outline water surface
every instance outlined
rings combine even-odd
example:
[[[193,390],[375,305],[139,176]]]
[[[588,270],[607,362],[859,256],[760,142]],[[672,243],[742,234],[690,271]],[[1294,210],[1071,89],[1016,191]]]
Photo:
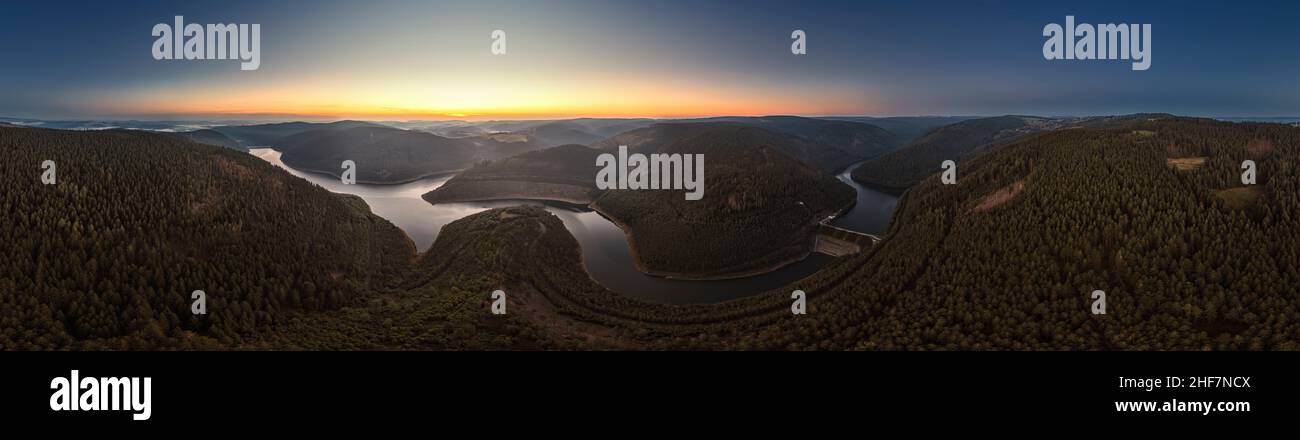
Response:
[[[439,187],[453,176],[449,175],[436,176],[398,185],[342,184],[337,177],[297,170],[282,164],[279,152],[268,148],[254,148],[250,153],[333,192],[352,194],[362,197],[374,213],[388,220],[406,232],[422,252],[429,249],[443,226],[466,216],[497,207],[527,205],[543,207],[560,218],[580,245],[585,268],[594,280],[615,292],[646,301],[677,304],[717,302],[749,296],[794,283],[816,272],[834,258],[814,253],[805,259],[765,274],[732,280],[698,281],[679,280],[650,276],[637,270],[624,233],[617,225],[595,212],[570,206],[526,200],[429,204],[420,196]],[[897,202],[897,197],[858,185],[848,178],[852,168],[837,176],[857,191],[857,203],[850,211],[831,222],[835,225],[864,232],[883,234],[887,229],[891,214]]]

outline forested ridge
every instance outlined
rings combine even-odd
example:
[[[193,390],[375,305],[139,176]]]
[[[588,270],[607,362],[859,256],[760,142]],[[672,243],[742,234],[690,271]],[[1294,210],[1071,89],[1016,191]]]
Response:
[[[384,126],[365,125],[361,126],[326,127],[302,132],[284,138],[276,143],[276,148],[283,152],[282,159],[285,164],[301,169],[338,176],[343,172],[342,163],[349,160],[356,164],[356,177],[358,182],[385,184],[407,182],[432,175],[456,172],[482,162],[505,158],[551,146],[529,136],[509,133],[457,138],[449,138],[422,131],[402,129]]]
[[[1059,127],[1067,121],[1058,119],[1017,116],[1001,116],[967,120],[936,128],[905,147],[864,162],[853,171],[852,178],[859,183],[900,191],[915,185],[928,176],[940,172],[942,162],[949,159],[957,163],[982,151],[1013,140],[1025,135]]]
[[[192,140],[192,141],[204,144],[224,147],[242,151],[247,151],[248,148],[231,138],[218,131],[210,129],[201,129],[193,131],[176,133],[176,135]]]
[[[527,284],[543,292],[571,316],[621,329],[623,335],[659,348],[819,349],[1210,350],[1300,349],[1300,292],[1300,194],[1296,167],[1300,129],[1276,124],[1234,124],[1201,119],[1155,118],[1093,128],[1064,130],[1031,136],[971,160],[956,185],[946,186],[931,178],[906,195],[887,239],[863,254],[842,259],[807,280],[763,295],[717,304],[684,306],[648,305],[611,293],[583,277],[574,255],[552,254],[562,265],[535,269]],[[1245,205],[1229,203],[1224,191],[1241,190],[1241,162],[1250,159],[1259,165],[1258,194]],[[810,297],[808,316],[789,315],[789,290],[806,290]],[[1188,170],[1169,166],[1171,158],[1206,157],[1203,166]],[[1106,315],[1092,314],[1093,290],[1105,291],[1108,303]],[[566,237],[557,236],[553,249],[562,249]]]
[[[1191,350],[1300,350],[1300,129],[1281,124],[1229,123],[1201,119],[1150,116],[1028,135],[963,162],[955,186],[928,177],[904,195],[885,240],[859,254],[838,259],[812,277],[764,294],[715,304],[653,305],[616,294],[592,281],[582,267],[580,248],[558,218],[539,208],[517,207],[486,211],[448,224],[431,250],[408,267],[414,252],[392,225],[358,210],[355,201],[327,193],[241,153],[155,135],[119,132],[83,133],[0,127],[5,150],[15,158],[2,164],[6,223],[0,278],[4,348],[59,348],[558,349]],[[200,287],[224,303],[211,305],[210,323],[188,317],[189,292]],[[59,186],[40,185],[38,164],[46,158],[59,162]],[[509,315],[491,315],[489,293],[500,288],[509,295]],[[790,315],[791,289],[808,292],[808,315]],[[1244,160],[1258,164],[1257,185],[1241,184]],[[1092,314],[1093,290],[1106,292],[1107,314]],[[230,196],[210,205],[198,196],[218,187]],[[277,185],[242,185],[245,178],[284,179]],[[299,300],[270,301],[281,291]],[[364,235],[371,246],[347,246]]]
[[[712,131],[726,129],[745,133],[756,140],[761,137],[761,143],[823,171],[833,173],[863,159],[875,156],[897,147],[895,138],[885,130],[868,124],[844,121],[832,121],[793,117],[765,117],[761,118],[723,118],[707,119],[702,122],[683,122],[661,123],[625,132],[594,143],[591,147],[614,152],[620,146],[627,146],[632,153],[652,153],[663,147]]]
[[[434,244],[402,282],[402,288],[383,295],[373,296],[339,310],[295,313],[260,332],[258,338],[247,343],[248,347],[278,349],[366,350],[383,349],[422,350],[473,349],[559,349],[576,347],[575,342],[563,343],[567,338],[586,339],[585,335],[562,335],[563,326],[547,326],[560,321],[533,297],[512,287],[519,274],[548,265],[549,251],[536,245],[542,235],[562,234],[572,240],[559,219],[538,208],[514,207],[496,209],[469,216],[447,225]],[[490,292],[505,288],[510,294],[508,313],[503,316],[490,314]]]
[[[0,127],[0,146],[7,160],[0,162],[0,204],[4,225],[0,233],[0,347],[11,349],[141,349],[234,346],[255,329],[275,321],[285,310],[331,310],[393,284],[405,270],[414,249],[401,231],[370,212],[359,198],[338,196],[290,175],[248,154],[188,141],[172,135],[120,130],[89,132]],[[204,290],[210,314],[191,314],[191,291]],[[41,163],[47,159],[56,162],[56,185],[43,185]]]
[[[662,154],[698,154],[704,157],[704,197],[700,200],[686,200],[682,190],[607,190],[592,206],[626,228],[639,265],[647,272],[693,278],[718,278],[766,270],[803,258],[810,252],[817,222],[852,206],[853,190],[828,174],[789,156],[777,149],[780,141],[768,131],[759,128],[736,125],[716,127],[652,150]]]
[[[595,184],[597,150],[580,145],[563,145],[543,150],[529,152],[494,161],[479,163],[457,175],[435,190],[423,195],[424,200],[434,203],[457,201],[515,198],[541,199],[546,198],[558,198],[589,203],[600,193]]]
[[[958,175],[958,185],[944,186],[931,177],[910,193],[882,253],[904,243],[943,237],[911,276],[896,278],[883,273],[855,283],[866,286],[905,286],[883,290],[876,302],[891,306],[865,323],[872,336],[856,343],[868,348],[1295,349],[1297,338],[1297,283],[1300,279],[1297,177],[1295,167],[1300,130],[1273,124],[1233,124],[1200,119],[1154,118],[1099,128],[1068,129],[1033,136],[974,159]],[[1241,163],[1248,158],[1259,164],[1258,198],[1249,206],[1234,209],[1224,202],[1221,191],[1241,187]],[[1109,306],[1107,316],[1087,314],[1093,289],[1106,291]],[[980,210],[989,197],[1020,182],[1024,189],[1000,205]],[[1206,157],[1205,165],[1187,172],[1168,166],[1169,158]]]
[[[342,163],[351,160],[356,166],[356,182],[383,183],[405,182],[439,173],[447,173],[471,166],[478,154],[473,143],[464,139],[450,139],[423,132],[376,126],[360,126],[335,129],[318,129],[295,134],[280,141],[277,147],[284,154],[280,157],[284,163],[295,168],[339,176],[343,173]]]

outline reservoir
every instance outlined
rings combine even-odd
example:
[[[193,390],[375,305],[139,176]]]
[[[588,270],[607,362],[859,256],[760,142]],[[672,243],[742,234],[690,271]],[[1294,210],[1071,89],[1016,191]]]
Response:
[[[619,227],[596,212],[571,206],[526,200],[455,203],[432,205],[422,199],[422,195],[439,187],[454,175],[448,174],[396,185],[342,184],[337,177],[301,171],[285,166],[280,159],[280,152],[267,148],[253,148],[250,153],[330,191],[360,196],[368,203],[372,211],[405,231],[421,252],[428,250],[443,226],[466,216],[497,207],[528,205],[543,207],[560,218],[580,245],[586,271],[600,284],[623,295],[651,302],[677,304],[718,302],[750,296],[772,289],[789,286],[791,290],[798,289],[796,282],[816,272],[834,258],[815,252],[805,259],[765,274],[737,279],[701,281],[668,279],[646,275],[637,270],[624,233]],[[857,191],[856,203],[849,211],[832,221],[833,225],[866,233],[883,234],[887,231],[892,213],[898,201],[897,197],[859,185],[848,177],[855,165],[836,177]]]

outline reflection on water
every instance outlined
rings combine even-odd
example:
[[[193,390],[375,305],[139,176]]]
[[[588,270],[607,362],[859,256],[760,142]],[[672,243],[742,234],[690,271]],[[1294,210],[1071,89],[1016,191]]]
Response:
[[[856,190],[856,203],[850,211],[830,222],[833,225],[860,232],[881,235],[885,234],[888,230],[892,214],[899,200],[896,196],[863,186],[852,180],[851,174],[861,163],[861,162],[850,167],[838,175],[838,179],[852,187]]]
[[[278,152],[268,148],[251,149],[250,153],[330,191],[358,195],[368,203],[374,213],[388,220],[406,232],[422,252],[428,250],[444,225],[469,215],[497,207],[527,205],[543,207],[561,219],[580,245],[585,268],[594,280],[615,292],[646,301],[677,304],[717,302],[749,296],[793,283],[814,273],[834,258],[817,253],[768,274],[731,280],[705,281],[674,280],[646,275],[637,270],[624,234],[615,224],[593,211],[532,201],[506,201],[430,204],[421,199],[421,195],[442,186],[452,175],[437,176],[399,185],[343,185],[336,177],[299,171],[283,165]],[[832,223],[848,228],[873,233],[884,233],[898,198],[857,185],[847,178],[847,171],[839,177],[858,191],[857,206]]]
[[[478,207],[467,204],[451,204],[435,207],[422,200],[421,195],[439,187],[453,176],[449,174],[428,178],[400,185],[343,185],[337,177],[301,171],[285,166],[280,159],[281,153],[268,148],[254,148],[250,153],[284,169],[294,175],[305,179],[333,192],[352,194],[362,197],[374,213],[388,220],[406,232],[421,251],[428,250],[442,226],[458,219],[491,208],[487,206]]]

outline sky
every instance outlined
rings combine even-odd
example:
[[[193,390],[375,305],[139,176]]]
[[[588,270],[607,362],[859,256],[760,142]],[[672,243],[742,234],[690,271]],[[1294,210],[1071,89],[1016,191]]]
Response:
[[[578,117],[686,117],[732,115],[1087,115],[1156,112],[1219,117],[1300,116],[1300,34],[1291,30],[1300,5],[1274,2],[966,1],[732,1],[620,0],[594,1],[226,1],[65,2],[55,0],[5,5],[0,24],[6,59],[0,66],[0,116],[51,119],[512,119]],[[1153,61],[1148,71],[1133,71],[1125,61],[1048,61],[1042,55],[1044,25],[1064,22],[1067,14],[1080,23],[1151,23]],[[247,72],[230,60],[154,60],[154,24],[171,23],[178,14],[188,23],[261,24],[260,68]],[[791,32],[806,31],[807,55],[791,55]],[[506,54],[491,54],[493,30],[506,32]]]

